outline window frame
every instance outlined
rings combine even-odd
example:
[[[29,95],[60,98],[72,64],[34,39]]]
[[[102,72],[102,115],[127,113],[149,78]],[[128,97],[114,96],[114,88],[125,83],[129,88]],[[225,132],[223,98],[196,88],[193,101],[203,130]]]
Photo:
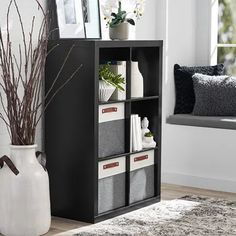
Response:
[[[219,0],[210,0],[211,2],[211,12],[210,16],[211,28],[210,47],[210,61],[211,65],[214,65],[218,63],[218,49],[219,47],[224,48],[229,48],[227,47],[236,48],[236,44],[226,44],[218,43],[218,27],[219,21],[218,23],[219,9]]]

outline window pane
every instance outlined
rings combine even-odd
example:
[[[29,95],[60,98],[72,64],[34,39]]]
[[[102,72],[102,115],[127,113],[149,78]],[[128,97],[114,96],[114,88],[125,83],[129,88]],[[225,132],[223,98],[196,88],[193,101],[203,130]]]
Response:
[[[236,43],[236,0],[219,0],[219,18],[218,39],[218,43],[223,44],[225,43],[228,44]]]
[[[236,77],[236,48],[234,47],[218,47],[218,63],[224,63],[226,68],[225,73],[229,75],[235,75]]]

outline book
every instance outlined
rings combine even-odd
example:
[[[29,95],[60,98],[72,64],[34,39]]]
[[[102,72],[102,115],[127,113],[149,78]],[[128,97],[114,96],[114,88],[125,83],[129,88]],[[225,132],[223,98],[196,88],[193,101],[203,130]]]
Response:
[[[130,150],[131,152],[136,151],[141,151],[142,149],[142,142],[141,125],[141,118],[137,115],[139,114],[133,114],[131,115],[130,136]]]
[[[137,136],[136,129],[135,115],[131,115],[132,121],[132,142],[133,150],[131,151],[137,151],[137,147],[138,148],[136,136]]]

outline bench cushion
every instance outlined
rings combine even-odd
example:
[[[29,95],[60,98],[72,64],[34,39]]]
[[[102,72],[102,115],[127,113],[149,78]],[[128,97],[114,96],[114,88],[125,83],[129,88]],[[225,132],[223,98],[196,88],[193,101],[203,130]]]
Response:
[[[172,115],[167,118],[167,123],[170,124],[182,125],[189,126],[206,127],[211,128],[230,129],[236,130],[236,117],[223,117],[217,116],[219,117],[212,116],[208,117],[202,116],[194,116],[190,114],[179,114],[175,115]]]

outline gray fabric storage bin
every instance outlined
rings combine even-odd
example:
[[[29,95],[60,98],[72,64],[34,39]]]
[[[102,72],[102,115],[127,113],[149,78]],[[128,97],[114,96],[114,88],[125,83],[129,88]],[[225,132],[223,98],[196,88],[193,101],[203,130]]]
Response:
[[[98,193],[98,214],[125,206],[126,201],[125,200],[125,191],[126,187],[125,182],[126,176],[125,172],[126,168],[125,165],[125,157],[119,157],[121,158],[111,159],[113,160],[104,161],[99,163],[99,170]]]
[[[115,104],[99,105],[99,131],[98,150],[99,157],[104,157],[119,154],[125,153],[125,130],[124,107],[124,103],[119,103]]]
[[[147,151],[149,152],[144,152],[133,155],[131,155],[130,162],[131,171],[130,174],[130,202],[131,204],[146,199],[153,197],[155,193],[154,188],[154,180],[155,176],[154,175],[154,151]]]

